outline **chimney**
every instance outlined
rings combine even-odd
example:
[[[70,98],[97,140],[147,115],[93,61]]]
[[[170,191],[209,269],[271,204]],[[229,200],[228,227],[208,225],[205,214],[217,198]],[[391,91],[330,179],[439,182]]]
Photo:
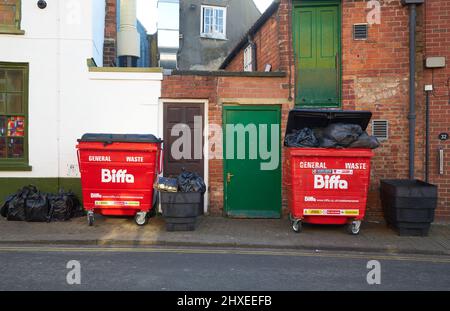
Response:
[[[117,37],[118,42],[117,45],[119,61],[119,67],[137,67],[137,61],[140,56],[140,37],[137,30],[137,19],[136,15],[137,13],[136,0],[120,0],[120,18],[119,31]]]

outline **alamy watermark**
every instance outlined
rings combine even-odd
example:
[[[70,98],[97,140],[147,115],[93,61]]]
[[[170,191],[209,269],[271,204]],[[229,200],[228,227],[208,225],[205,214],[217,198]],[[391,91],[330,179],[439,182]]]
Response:
[[[366,280],[369,285],[381,285],[381,263],[376,260],[372,260],[368,262],[366,267],[369,271],[367,274]]]
[[[70,260],[66,265],[66,269],[68,269],[69,270],[66,276],[66,281],[68,285],[81,285],[81,264],[79,261],[75,260]]]
[[[203,143],[204,134],[203,131],[203,118],[197,115],[194,119],[194,125],[193,129],[187,124],[180,123],[175,125],[171,131],[171,137],[178,137],[171,145],[171,156],[176,160],[199,160],[203,159],[204,151],[208,153],[209,159],[244,160],[261,160],[260,169],[264,171],[269,171],[278,169],[280,162],[280,124],[227,124],[223,126],[212,124],[208,124],[209,139],[209,143],[206,150],[204,150]],[[222,152],[225,145],[226,153]],[[223,136],[226,140],[224,145],[223,141]]]

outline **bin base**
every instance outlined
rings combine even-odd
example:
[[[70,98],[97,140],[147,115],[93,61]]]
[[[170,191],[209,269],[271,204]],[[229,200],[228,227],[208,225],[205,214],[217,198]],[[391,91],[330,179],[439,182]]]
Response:
[[[347,224],[353,220],[353,219],[345,217],[341,217],[337,216],[336,217],[330,216],[305,216],[303,220],[304,223],[314,224],[323,225],[343,225]]]
[[[429,235],[429,233],[431,225],[430,223],[398,223],[394,226],[392,226],[397,232],[399,236],[413,236],[424,237]]]
[[[195,231],[197,227],[198,223],[198,218],[196,217],[192,217],[194,218],[172,218],[166,219],[166,231],[169,232],[178,232],[191,231]]]
[[[148,210],[144,209],[145,210],[137,209],[90,209],[85,209],[88,211],[92,211],[96,214],[104,216],[108,216],[127,217],[133,217],[139,212],[153,213],[151,212],[155,210],[153,209]]]

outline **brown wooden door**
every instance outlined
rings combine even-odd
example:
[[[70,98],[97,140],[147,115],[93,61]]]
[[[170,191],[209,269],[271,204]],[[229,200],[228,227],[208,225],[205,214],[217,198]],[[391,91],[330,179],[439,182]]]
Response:
[[[204,179],[204,155],[203,151],[204,143],[204,126],[205,122],[204,115],[204,105],[196,103],[164,103],[164,176],[169,177],[177,177],[182,171],[184,169],[191,172],[196,172]],[[179,136],[172,136],[171,133],[173,127],[180,124],[185,124],[189,126],[191,130],[191,147],[190,153],[191,155],[189,159],[184,158],[179,160],[175,159],[171,153],[172,144],[180,138]],[[194,120],[195,117],[201,117],[202,122],[198,132],[201,133],[201,138],[195,139],[194,130],[195,125]],[[200,159],[195,157],[195,143],[197,143],[196,150],[201,150]]]

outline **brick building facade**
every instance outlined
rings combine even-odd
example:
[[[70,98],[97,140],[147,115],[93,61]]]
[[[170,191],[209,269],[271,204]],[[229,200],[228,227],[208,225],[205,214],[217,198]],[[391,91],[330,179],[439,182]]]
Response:
[[[116,62],[117,52],[117,0],[106,0],[105,19],[104,45],[104,58],[103,62],[105,67],[114,67]]]
[[[368,40],[353,40],[353,24],[365,23],[373,8],[368,7],[368,1],[342,0],[339,4],[341,19],[340,24],[341,44],[340,51],[341,71],[341,108],[347,110],[369,110],[373,112],[373,119],[389,121],[389,136],[375,152],[368,206],[368,217],[378,217],[382,215],[379,197],[379,179],[408,178],[408,156],[409,44],[408,7],[402,5],[400,0],[390,0],[380,1],[380,23],[368,26]],[[222,123],[223,105],[229,103],[278,105],[282,107],[281,132],[283,136],[288,111],[295,106],[296,66],[294,55],[292,27],[293,1],[282,0],[273,5],[230,55],[222,66],[229,74],[219,72],[200,76],[195,73],[178,73],[165,77],[163,83],[162,98],[181,99],[208,99],[209,122]],[[417,7],[416,76],[416,108],[417,112],[415,174],[417,179],[424,179],[425,163],[425,101],[424,84],[433,84],[434,90],[430,96],[431,136],[430,182],[439,186],[439,205],[436,214],[438,219],[446,221],[450,218],[450,176],[447,170],[450,166],[450,142],[437,140],[439,133],[450,131],[450,66],[436,69],[425,69],[424,58],[431,56],[442,56],[450,60],[450,0],[429,0]],[[209,166],[210,207],[213,213],[219,213],[223,206],[223,189],[224,185],[223,164],[221,160],[211,160]],[[249,74],[237,73],[243,70],[245,41],[248,37],[256,47],[256,66],[258,73]],[[439,174],[437,156],[440,147],[445,153],[444,174]],[[270,64],[273,73],[281,73],[276,77],[263,72],[266,64]],[[283,188],[288,184],[285,180]]]

